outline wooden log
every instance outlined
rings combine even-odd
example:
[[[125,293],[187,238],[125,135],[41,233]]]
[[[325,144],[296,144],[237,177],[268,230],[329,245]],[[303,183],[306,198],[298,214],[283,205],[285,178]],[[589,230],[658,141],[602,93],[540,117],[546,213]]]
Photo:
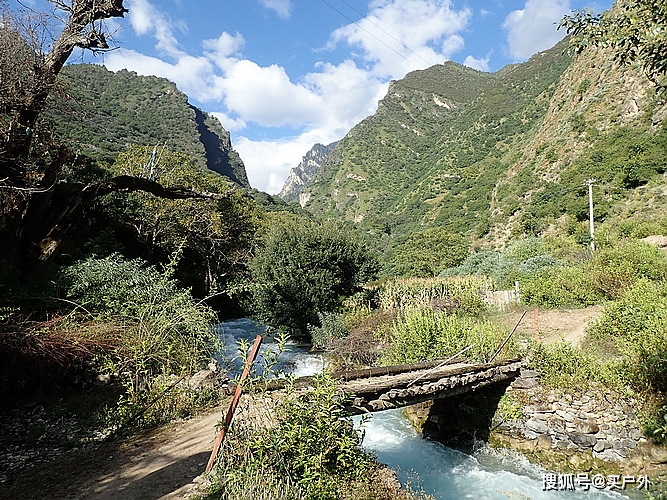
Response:
[[[488,364],[466,364],[450,365],[444,366],[425,375],[420,371],[375,377],[371,379],[360,379],[354,380],[340,384],[340,388],[347,393],[351,393],[359,395],[370,394],[382,392],[395,388],[405,388],[416,378],[422,375],[418,385],[423,385],[427,383],[458,375],[469,374],[484,371],[492,368],[509,367],[504,371],[509,372],[518,373],[521,366],[521,361],[514,360],[510,362],[499,362]]]
[[[385,397],[389,394],[383,394],[377,399],[366,400],[362,398],[355,399],[353,403],[347,407],[348,411],[353,414],[365,413],[403,407],[436,399],[440,399],[478,390],[483,387],[514,378],[515,374],[511,371],[492,370],[492,372],[486,374],[486,378],[482,377],[469,383],[450,387],[445,383],[441,384],[437,383],[429,384],[427,388],[422,387],[422,391],[416,394],[412,392],[415,386],[413,386],[403,391],[399,391],[394,398]]]

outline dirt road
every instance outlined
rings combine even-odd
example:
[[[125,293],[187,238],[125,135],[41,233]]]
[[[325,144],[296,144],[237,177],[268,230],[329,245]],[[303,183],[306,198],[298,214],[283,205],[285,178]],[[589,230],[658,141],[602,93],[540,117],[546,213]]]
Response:
[[[534,310],[529,310],[517,329],[517,333],[526,337],[533,336],[536,328],[541,342],[551,343],[565,340],[579,346],[585,334],[586,327],[603,312],[603,306],[592,306],[587,308],[575,309],[545,310],[538,309],[537,319],[535,321]],[[509,328],[513,328],[521,316],[522,311],[504,313],[501,318],[503,323]]]
[[[8,485],[6,490],[0,489],[0,500],[48,499],[53,500],[170,500],[183,498],[195,485],[191,482],[203,472],[210,455],[216,435],[216,425],[226,409],[224,405],[202,415],[185,421],[175,422],[155,431],[142,434],[122,444],[106,443],[94,449],[68,456],[56,462],[28,471],[15,483]]]

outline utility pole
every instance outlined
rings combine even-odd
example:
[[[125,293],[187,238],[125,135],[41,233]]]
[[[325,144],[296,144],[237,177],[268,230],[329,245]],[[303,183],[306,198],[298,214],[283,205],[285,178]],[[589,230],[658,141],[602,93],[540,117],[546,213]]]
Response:
[[[588,185],[589,205],[589,221],[590,235],[591,241],[590,239],[591,250],[595,252],[594,229],[593,201],[592,189],[593,185],[596,181],[595,179],[590,179],[584,182]]]

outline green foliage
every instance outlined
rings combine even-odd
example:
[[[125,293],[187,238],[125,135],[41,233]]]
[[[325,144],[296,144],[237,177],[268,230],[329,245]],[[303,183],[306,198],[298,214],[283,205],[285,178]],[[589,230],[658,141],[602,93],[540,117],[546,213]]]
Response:
[[[63,92],[51,100],[51,106],[45,116],[54,123],[54,131],[57,138],[78,152],[100,161],[111,162],[131,144],[151,147],[166,143],[172,148],[184,154],[202,171],[208,166],[242,186],[249,187],[243,163],[231,146],[228,133],[215,118],[190,105],[187,96],[178,90],[173,83],[163,78],[139,76],[135,73],[124,70],[114,73],[99,65],[81,64],[71,64],[64,67],[59,77]]]
[[[551,307],[578,306],[587,306],[611,299],[618,299],[639,280],[645,278],[657,282],[667,279],[667,257],[657,248],[641,241],[622,241],[613,245],[598,249],[589,260],[576,267],[562,265],[545,268],[531,274],[526,273],[519,276],[522,302],[528,305]]]
[[[416,278],[391,280],[378,285],[377,298],[379,307],[385,310],[400,310],[410,308],[421,308],[434,305],[451,309],[457,309],[463,313],[475,316],[486,310],[486,305],[481,296],[481,292],[485,287],[486,283],[484,279],[469,276],[464,278]]]
[[[498,403],[496,414],[502,421],[508,421],[519,420],[523,418],[522,406],[519,402],[514,400],[506,393],[501,396],[501,397]]]
[[[587,8],[564,17],[559,26],[565,28],[570,36],[570,44],[575,52],[580,53],[590,46],[610,47],[615,49],[614,59],[623,64],[628,64],[634,61],[640,61],[646,73],[655,79],[664,76],[667,72],[667,43],[664,37],[664,30],[667,23],[667,9],[662,1],[650,2],[642,0],[631,0],[619,4],[603,14],[596,14]]]
[[[599,381],[601,371],[594,357],[575,347],[571,343],[563,341],[552,344],[538,343],[530,355],[530,365],[539,371],[543,381],[551,386],[572,389],[587,387],[590,381]]]
[[[611,247],[603,248],[595,252],[590,261],[583,266],[584,271],[589,275],[594,287],[608,297],[612,299],[617,299],[639,279],[644,278],[653,281],[667,280],[667,256],[656,247],[647,243],[639,241],[626,241]]]
[[[127,370],[144,375],[179,372],[194,372],[209,358],[217,340],[210,326],[214,318],[212,311],[205,306],[195,303],[189,291],[179,288],[175,281],[152,266],[147,266],[139,259],[125,260],[118,253],[102,259],[89,259],[75,263],[62,271],[60,281],[67,299],[77,304],[80,310],[98,315],[104,320],[121,325],[121,347],[100,361],[112,372],[122,372]]]
[[[98,413],[98,418],[103,427],[114,431],[131,432],[141,429],[156,427],[176,419],[188,417],[203,409],[212,407],[221,402],[222,394],[218,388],[208,388],[192,389],[182,384],[173,388],[169,387],[176,381],[175,376],[170,377],[161,377],[148,381],[146,386],[140,389],[130,382],[125,384],[126,392],[120,396],[115,405],[106,407]]]
[[[581,267],[558,266],[542,269],[533,274],[522,275],[519,279],[522,303],[531,306],[539,306],[553,308],[572,306],[586,306],[596,304],[604,300],[604,296],[594,285],[589,276]]]
[[[653,282],[645,278],[639,278],[619,300],[607,303],[603,314],[588,328],[582,348],[577,348],[564,341],[552,345],[538,344],[531,353],[530,364],[540,372],[543,381],[553,386],[574,390],[581,390],[597,383],[620,394],[628,393],[640,398],[643,402],[641,410],[643,423],[648,433],[654,435],[657,440],[664,440],[664,408],[657,408],[663,403],[667,388],[667,353],[665,349],[667,342],[667,288],[664,282]]]
[[[467,317],[434,312],[430,309],[408,309],[402,313],[392,326],[390,334],[390,347],[382,354],[381,363],[385,365],[401,364],[427,360],[449,358],[469,346],[475,345],[464,354],[466,358],[486,362],[491,358],[508,333],[503,328],[490,322]],[[517,347],[512,339],[503,351],[506,357],[517,353]]]
[[[458,266],[443,271],[440,276],[460,276],[473,275],[490,278],[495,286],[500,289],[507,289],[514,288],[514,283],[521,275],[532,274],[536,273],[542,269],[563,265],[563,262],[548,254],[543,240],[535,237],[530,237],[512,242],[503,252],[481,251],[470,256]]]
[[[349,335],[349,331],[342,315],[334,312],[327,312],[318,314],[321,326],[317,326],[309,325],[309,329],[311,336],[311,341],[314,347],[325,347],[331,340],[343,338]]]
[[[401,276],[407,276],[432,277],[437,275],[444,269],[458,265],[468,255],[468,241],[459,235],[449,233],[439,226],[425,230],[413,232],[403,244],[393,250],[392,260],[387,264],[393,267],[389,274]]]
[[[409,74],[401,81],[394,82],[375,115],[355,126],[333,151],[308,189],[312,195],[307,207],[317,214],[357,221],[363,216],[360,226],[382,239],[383,244],[399,253],[413,231],[423,232],[433,228],[444,233],[484,237],[492,225],[491,203],[495,186],[513,163],[512,152],[520,150],[544,117],[557,82],[572,60],[557,46],[520,65],[511,65],[496,73],[484,73],[449,62]],[[438,255],[433,260],[430,248],[415,248],[420,264],[414,272],[432,276],[443,268]],[[410,252],[400,263],[400,273],[411,273]]]
[[[319,325],[318,313],[334,312],[339,306],[343,297],[353,295],[362,284],[372,278],[378,269],[377,259],[358,234],[346,227],[327,222],[322,224],[296,219],[277,220],[269,228],[250,264],[253,282],[253,312],[258,319],[272,327],[297,336],[305,336],[308,324]]]
[[[218,478],[223,492],[231,492],[223,498],[235,498],[235,492],[243,492],[246,499],[252,490],[252,498],[269,498],[261,496],[254,478],[267,478],[261,490],[275,491],[275,498],[337,499],[346,489],[346,483],[366,483],[374,467],[374,462],[371,456],[361,449],[362,434],[356,430],[344,407],[344,403],[337,391],[336,383],[326,373],[314,377],[315,387],[304,394],[298,395],[291,388],[285,398],[272,413],[272,420],[276,424],[263,429],[254,429],[251,435],[233,434],[225,446],[214,471]]]
[[[667,287],[662,283],[654,283],[642,277],[624,294],[621,299],[606,306],[604,313],[589,330],[586,340],[594,345],[610,345],[625,359],[626,365],[625,370],[629,382],[638,390],[649,390],[667,393],[667,307]]]
[[[227,199],[218,201],[197,199],[173,200],[159,198],[149,193],[113,194],[106,197],[94,208],[94,222],[83,227],[84,242],[75,241],[69,253],[81,258],[92,253],[101,257],[120,250],[153,261],[167,262],[175,253],[180,256],[176,269],[176,277],[193,288],[200,297],[217,291],[228,281],[246,272],[245,263],[263,214],[252,199],[238,190]],[[114,175],[129,175],[153,179],[165,186],[186,186],[196,191],[204,192],[225,193],[230,189],[228,181],[219,175],[197,168],[185,155],[160,148],[133,146],[119,155],[110,173]]]

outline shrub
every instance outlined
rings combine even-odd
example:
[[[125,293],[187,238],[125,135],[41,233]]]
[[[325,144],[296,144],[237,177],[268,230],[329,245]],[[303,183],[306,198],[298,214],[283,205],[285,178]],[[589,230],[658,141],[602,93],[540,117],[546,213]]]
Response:
[[[381,363],[387,365],[400,364],[451,357],[474,343],[474,347],[465,352],[465,357],[484,362],[489,360],[503,341],[507,333],[501,326],[472,318],[433,312],[429,309],[411,309],[406,311],[393,323],[390,335],[390,347],[382,354]],[[511,340],[505,348],[505,354],[515,354],[517,349],[515,341]]]
[[[309,325],[309,329],[311,336],[311,341],[314,347],[322,347],[328,344],[331,340],[345,338],[349,333],[349,331],[342,315],[335,313],[318,314],[320,320],[321,326],[317,326]]]
[[[522,303],[532,306],[541,306],[551,308],[570,306],[586,306],[598,303],[604,298],[603,294],[595,288],[587,274],[579,267],[556,266],[542,269],[533,274],[522,275],[519,279]]]
[[[490,277],[497,288],[504,289],[513,288],[516,280],[523,274],[535,273],[540,269],[562,265],[562,262],[545,252],[545,244],[540,238],[533,237],[513,242],[502,253],[487,251],[482,251],[470,256],[460,265],[442,272],[440,276],[462,276],[471,275]]]
[[[116,372],[133,371],[136,375],[149,376],[154,374],[194,372],[208,359],[214,350],[217,338],[210,326],[215,318],[212,310],[195,302],[189,291],[179,288],[176,282],[152,266],[147,266],[140,259],[126,260],[116,253],[103,259],[88,258],[64,269],[60,277],[60,285],[64,287],[67,299],[78,304],[79,308],[92,314],[96,314],[103,320],[117,324],[122,332],[121,347],[104,358],[107,369]]]
[[[602,316],[590,327],[585,340],[592,344],[611,343],[627,362],[627,376],[636,389],[667,392],[667,285],[652,283],[645,278],[640,278],[619,301],[608,304]]]
[[[596,359],[564,340],[553,344],[547,344],[541,343],[537,344],[531,354],[530,363],[540,374],[544,382],[552,386],[572,389],[586,387],[589,381],[597,380]]]
[[[615,246],[601,249],[595,252],[590,261],[583,266],[584,271],[589,274],[593,286],[612,299],[617,299],[639,279],[644,278],[655,281],[667,279],[667,256],[656,247],[647,243],[639,241],[630,241],[621,243]]]
[[[343,297],[352,295],[359,290],[361,284],[373,278],[379,266],[374,255],[357,234],[350,229],[330,223],[320,224],[299,220],[280,222],[270,228],[250,265],[252,277],[256,284],[253,293],[253,311],[257,319],[276,329],[301,337],[307,334],[307,324],[319,325],[318,313],[337,311]]]
[[[366,482],[375,465],[373,458],[361,449],[362,435],[354,426],[346,411],[334,380],[325,373],[314,377],[315,388],[299,396],[289,386],[287,397],[279,403],[269,417],[274,423],[260,430],[255,429],[249,435],[239,431],[237,425],[226,443],[215,470],[223,490],[233,495],[241,491],[239,498],[247,498],[252,489],[252,498],[260,498],[259,491],[273,490],[274,495],[261,498],[296,498],[329,499],[340,498],[347,482]]]

